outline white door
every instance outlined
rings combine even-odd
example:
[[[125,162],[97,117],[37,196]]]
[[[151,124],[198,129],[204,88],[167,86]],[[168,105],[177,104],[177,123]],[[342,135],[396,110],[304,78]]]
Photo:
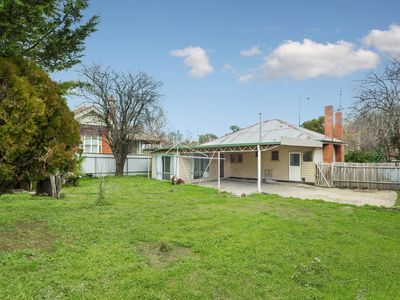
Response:
[[[301,153],[297,152],[290,152],[289,155],[289,181],[300,181],[302,180],[301,175]]]

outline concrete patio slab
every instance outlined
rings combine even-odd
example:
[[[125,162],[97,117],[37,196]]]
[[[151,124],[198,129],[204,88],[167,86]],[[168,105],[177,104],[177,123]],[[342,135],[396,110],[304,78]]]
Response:
[[[357,206],[368,205],[391,207],[395,204],[397,196],[396,192],[392,191],[376,190],[338,189],[340,188],[326,188],[313,186],[300,183],[272,182],[270,183],[262,183],[262,192],[270,194],[277,194],[284,197],[292,197],[310,200],[322,200],[332,202],[357,205]],[[221,190],[237,195],[257,193],[257,185],[256,181],[250,180],[243,180],[225,179],[221,181]],[[208,187],[217,188],[217,181],[202,182],[200,185]]]

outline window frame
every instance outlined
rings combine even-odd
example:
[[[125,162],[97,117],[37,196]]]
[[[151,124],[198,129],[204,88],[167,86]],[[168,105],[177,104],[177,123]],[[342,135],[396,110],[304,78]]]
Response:
[[[279,161],[280,159],[280,157],[279,150],[272,150],[271,153],[271,161]],[[274,153],[278,154],[277,155],[277,157],[278,158],[274,159]]]
[[[231,156],[231,160],[230,158],[231,163],[243,163],[243,153],[232,153]]]
[[[303,155],[302,153],[303,159],[302,158],[303,162],[313,162],[313,151],[311,150],[310,150],[303,151]],[[309,160],[307,159],[308,160],[304,159],[307,157],[306,153],[312,153],[310,154],[310,158]]]
[[[94,153],[101,154],[102,152],[102,137],[100,136],[83,136],[82,148],[84,153]],[[88,151],[87,152],[87,147],[90,150]]]

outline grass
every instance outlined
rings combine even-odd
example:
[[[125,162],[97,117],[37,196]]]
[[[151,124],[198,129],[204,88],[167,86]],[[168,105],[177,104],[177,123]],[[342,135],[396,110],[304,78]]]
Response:
[[[397,190],[397,198],[394,206],[396,207],[400,207],[400,190]]]
[[[99,195],[99,182],[95,179],[83,180],[80,186],[63,189],[65,197],[59,200],[22,194],[0,196],[0,299],[59,298],[84,299],[259,299],[274,298],[297,299],[333,298],[348,299],[399,299],[400,293],[400,212],[374,207],[360,207],[279,197],[275,195],[254,195],[246,197],[236,197],[198,186],[182,185],[172,192],[171,184],[140,177],[110,178],[105,179],[104,200],[108,205],[95,205]]]

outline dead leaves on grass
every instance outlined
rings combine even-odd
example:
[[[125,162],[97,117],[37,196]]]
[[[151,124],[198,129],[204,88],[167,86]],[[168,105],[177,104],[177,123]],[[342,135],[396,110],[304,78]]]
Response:
[[[0,231],[0,251],[11,252],[19,250],[38,250],[51,251],[53,246],[53,242],[57,239],[57,236],[49,232],[46,221],[36,220],[25,220],[23,221],[17,221],[14,225],[12,230],[8,231]]]
[[[147,243],[143,243],[137,246],[136,248],[139,254],[145,257],[147,265],[153,268],[158,269],[162,269],[168,266],[172,263],[180,260],[191,254],[191,249],[174,245],[174,246],[168,244],[164,242],[158,243],[152,242]]]

